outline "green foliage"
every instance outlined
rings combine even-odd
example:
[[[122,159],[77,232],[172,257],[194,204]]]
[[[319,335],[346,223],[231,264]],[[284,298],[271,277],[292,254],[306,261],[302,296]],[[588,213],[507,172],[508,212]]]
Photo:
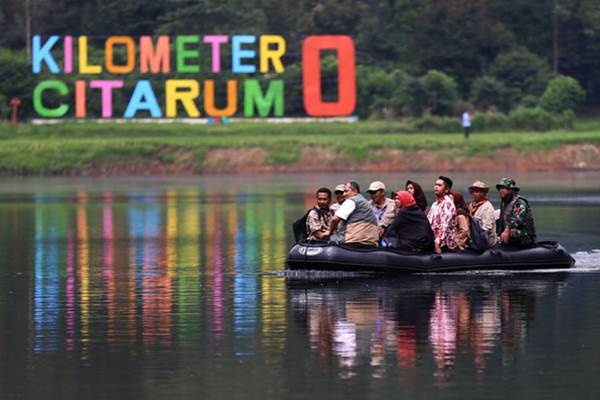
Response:
[[[205,154],[212,149],[263,148],[268,152],[267,162],[277,165],[299,162],[302,149],[309,147],[334,149],[356,162],[363,162],[370,159],[373,150],[383,147],[415,152],[420,150],[443,151],[450,156],[472,155],[475,151],[493,153],[495,149],[510,147],[525,149],[546,148],[568,143],[600,143],[600,127],[597,123],[567,134],[563,131],[533,132],[534,125],[515,132],[499,129],[481,134],[475,128],[473,137],[465,141],[460,130],[460,120],[456,118],[437,118],[429,116],[424,119],[432,124],[438,122],[448,130],[457,129],[456,133],[427,130],[427,134],[405,133],[406,123],[369,121],[352,124],[320,123],[284,125],[264,124],[232,124],[228,126],[191,126],[183,124],[164,125],[148,124],[119,124],[67,123],[39,126],[23,124],[16,127],[0,123],[0,174],[25,175],[47,175],[80,172],[92,163],[96,166],[120,164],[150,165],[155,162],[174,165],[188,162],[189,158],[180,159],[182,154],[192,155],[193,165],[201,170]],[[536,111],[547,118],[548,113],[542,110],[515,110],[516,115],[528,124]],[[490,121],[490,116],[478,115],[474,119],[484,118]],[[570,116],[563,114],[560,118],[564,123]]]
[[[5,97],[6,101],[10,102],[11,98],[17,98],[21,100],[23,104],[19,108],[21,112],[27,110],[33,89],[33,79],[30,70],[29,64],[24,53],[20,52],[15,52],[4,49],[0,49],[0,94]]]
[[[585,99],[585,92],[577,80],[571,77],[565,76],[557,76],[549,82],[544,93],[540,99],[540,107],[547,111],[554,113],[559,113],[568,110],[574,110],[577,105]]]
[[[449,115],[454,113],[457,105],[458,97],[458,88],[454,79],[448,75],[440,71],[429,70],[420,80],[424,94],[424,104],[426,109],[433,115]]]
[[[476,105],[478,109],[485,110],[491,110],[495,108],[505,112],[509,110],[510,106],[507,97],[507,90],[504,83],[493,77],[488,75],[486,75],[476,79],[473,83],[471,89],[471,94],[470,98],[472,103]]]
[[[571,112],[556,114],[551,113],[541,108],[530,108],[520,107],[509,114],[509,119],[510,127],[514,130],[547,131],[553,129],[568,128],[572,127],[574,120],[574,114]]]
[[[33,34],[90,35],[90,63],[99,62],[104,39],[110,35],[126,35],[237,34],[281,34],[287,39],[287,51],[284,57],[286,115],[304,115],[302,98],[301,49],[303,39],[312,34],[349,34],[356,42],[359,92],[357,114],[362,117],[421,116],[425,110],[435,115],[452,115],[457,99],[470,99],[479,109],[509,112],[520,106],[534,108],[546,87],[548,64],[553,55],[553,14],[558,5],[558,25],[559,71],[578,80],[587,92],[587,102],[598,105],[600,98],[600,4],[597,0],[560,1],[498,0],[466,1],[462,0],[400,0],[394,1],[348,0],[304,1],[280,0],[140,0],[118,1],[35,0],[31,15]],[[0,0],[0,26],[4,27],[0,40],[0,49],[12,49],[10,56],[0,55],[0,93],[9,98],[16,96],[23,97],[22,112],[31,116],[30,101],[32,86],[30,67],[24,60],[26,13],[23,1]],[[123,110],[136,79],[150,79],[162,104],[164,76],[142,74],[137,71],[124,77],[125,88],[114,92],[115,110]],[[192,79],[215,79],[218,87],[223,87],[226,79],[246,79],[245,75],[220,74],[216,76],[206,72],[209,61],[207,46],[201,45],[201,72]],[[335,59],[325,53],[323,59],[324,94],[335,97]],[[432,69],[454,79],[456,90],[449,88],[441,78],[434,84],[425,78]],[[93,90],[88,97],[88,116],[98,115],[99,98]],[[223,45],[221,58],[224,71],[231,67],[231,47]],[[80,77],[76,73],[58,77],[69,85]],[[18,95],[7,93],[2,86],[9,84]],[[55,50],[57,61],[62,58],[59,44]],[[122,61],[121,51],[117,50],[117,63]],[[108,74],[102,74],[98,79],[108,78]],[[273,75],[258,78],[275,79]],[[36,82],[46,77],[35,76]],[[182,77],[172,73],[169,78]]]
[[[432,132],[455,133],[461,132],[462,128],[460,122],[457,118],[445,117],[438,117],[427,115],[425,117],[414,119],[414,125],[415,129],[419,132]]]
[[[473,132],[480,132],[503,131],[508,131],[512,130],[510,118],[507,114],[498,112],[486,114],[475,114],[472,120],[472,124]]]
[[[9,108],[7,97],[0,93],[0,120],[7,117]]]
[[[504,107],[500,106],[501,109],[512,109],[519,105],[527,95],[538,96],[543,92],[546,84],[547,65],[542,59],[524,48],[517,48],[509,52],[501,54],[496,58],[490,68],[490,75],[505,87],[500,97],[504,97],[506,102]]]

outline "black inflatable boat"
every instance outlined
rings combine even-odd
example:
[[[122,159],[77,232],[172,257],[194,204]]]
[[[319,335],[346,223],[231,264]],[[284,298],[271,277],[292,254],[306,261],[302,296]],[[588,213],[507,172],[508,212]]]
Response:
[[[288,269],[297,270],[363,271],[384,272],[403,272],[407,273],[422,272],[446,272],[466,270],[513,270],[536,269],[560,269],[573,267],[575,261],[561,245],[555,242],[541,242],[535,247],[520,249],[504,246],[494,247],[480,254],[469,250],[453,253],[434,254],[430,253],[412,253],[390,248],[358,247],[328,243],[306,242],[299,242],[290,249],[287,260]]]

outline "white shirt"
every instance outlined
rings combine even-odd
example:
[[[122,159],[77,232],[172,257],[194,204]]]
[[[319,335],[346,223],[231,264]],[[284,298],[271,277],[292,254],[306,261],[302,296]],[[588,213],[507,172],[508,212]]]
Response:
[[[335,212],[335,216],[337,216],[345,221],[346,221],[351,214],[355,211],[356,207],[356,203],[349,199],[343,202],[339,209]]]
[[[462,126],[465,127],[470,127],[471,125],[471,120],[470,116],[468,112],[464,112],[462,115]]]

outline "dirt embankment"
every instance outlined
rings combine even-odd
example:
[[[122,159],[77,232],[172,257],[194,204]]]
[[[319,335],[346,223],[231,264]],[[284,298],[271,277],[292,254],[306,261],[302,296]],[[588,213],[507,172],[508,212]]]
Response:
[[[450,150],[441,151],[423,150],[409,152],[397,149],[386,149],[374,150],[367,161],[361,162],[353,161],[333,149],[312,147],[304,148],[298,162],[291,164],[271,165],[267,162],[268,152],[261,148],[213,150],[205,158],[203,172],[312,172],[325,171],[336,172],[353,171],[376,172],[413,171],[418,172],[441,171],[464,172],[541,171],[600,170],[600,145],[590,144],[571,144],[558,147],[550,150],[520,151],[510,148],[496,150],[492,155],[454,156]]]
[[[66,175],[108,176],[131,175],[189,175],[207,173],[331,172],[426,172],[437,171],[460,172],[545,171],[600,170],[600,144],[568,144],[549,150],[541,150],[519,151],[513,148],[498,149],[490,155],[475,154],[471,156],[460,155],[450,149],[436,151],[428,150],[420,150],[412,152],[396,149],[383,149],[373,150],[367,160],[361,162],[352,160],[334,149],[315,147],[307,147],[303,149],[297,162],[286,164],[273,164],[269,162],[269,152],[261,147],[226,149],[214,149],[207,152],[202,167],[198,166],[189,152],[180,149],[172,153],[170,157],[130,161],[122,160],[118,165],[88,164],[76,170],[68,171]]]

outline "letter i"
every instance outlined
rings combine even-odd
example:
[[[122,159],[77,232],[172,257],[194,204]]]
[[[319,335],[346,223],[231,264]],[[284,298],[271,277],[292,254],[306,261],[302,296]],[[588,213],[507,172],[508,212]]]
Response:
[[[72,73],[73,67],[73,40],[72,36],[65,36],[64,39],[64,73],[68,74]]]
[[[86,82],[82,80],[77,80],[75,84],[75,114],[76,118],[86,118]]]

